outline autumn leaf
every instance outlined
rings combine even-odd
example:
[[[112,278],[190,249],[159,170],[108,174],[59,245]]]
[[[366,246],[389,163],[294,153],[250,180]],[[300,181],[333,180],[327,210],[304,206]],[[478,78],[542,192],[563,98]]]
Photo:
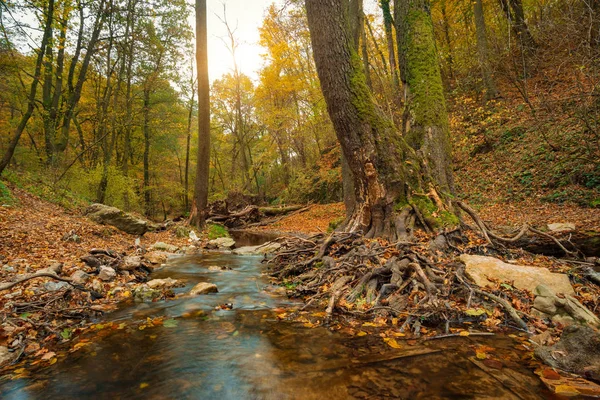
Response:
[[[392,338],[383,338],[384,342],[393,348],[398,349],[402,348],[403,347],[399,344],[398,344],[396,340]]]

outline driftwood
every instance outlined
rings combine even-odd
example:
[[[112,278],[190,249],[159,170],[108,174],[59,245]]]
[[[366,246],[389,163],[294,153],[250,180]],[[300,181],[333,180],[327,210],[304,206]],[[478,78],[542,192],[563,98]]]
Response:
[[[33,279],[45,277],[64,282],[69,283],[73,287],[81,291],[91,293],[93,297],[98,298],[103,298],[103,295],[92,290],[90,290],[79,284],[74,283],[71,278],[62,277],[58,275],[62,269],[62,263],[56,263],[49,267],[50,268],[43,269],[35,273],[26,276],[13,282],[8,282],[0,284],[0,291],[8,290],[15,286]]]
[[[563,232],[552,234],[537,229],[525,223],[515,235],[511,237],[506,237],[492,231],[472,208],[457,200],[456,205],[470,216],[486,241],[492,246],[497,243],[522,248],[531,252],[557,256],[564,255],[575,258],[583,258],[583,255],[591,256],[596,255],[600,255],[600,233],[596,232]],[[528,236],[527,233],[534,234]]]
[[[299,205],[295,205],[283,207],[261,207],[254,205],[249,205],[238,211],[230,211],[226,208],[216,207],[212,210],[208,217],[207,221],[220,223],[229,228],[246,226],[247,227],[266,224],[275,222],[290,213],[301,212],[307,209],[307,206]],[[264,217],[280,217],[274,220],[269,220],[262,222],[258,222]]]

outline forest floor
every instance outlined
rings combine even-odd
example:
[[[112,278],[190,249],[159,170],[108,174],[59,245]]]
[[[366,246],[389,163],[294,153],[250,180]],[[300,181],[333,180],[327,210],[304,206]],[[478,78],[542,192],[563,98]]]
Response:
[[[0,207],[0,264],[9,264],[13,268],[0,270],[0,281],[8,282],[16,276],[35,272],[56,262],[64,263],[63,276],[68,276],[76,270],[90,270],[81,260],[93,248],[110,249],[119,253],[133,254],[136,249],[134,236],[123,233],[111,227],[99,225],[75,212],[54,205],[20,189],[11,187],[14,205]],[[3,313],[0,334],[0,346],[21,348],[20,358],[32,361],[29,365],[48,365],[56,362],[58,346],[87,331],[110,329],[122,329],[121,325],[99,326],[87,313],[83,319],[69,318],[59,314],[67,308],[71,311],[81,308],[101,314],[113,310],[118,303],[129,300],[136,284],[129,276],[118,276],[114,281],[98,282],[102,287],[93,286],[108,295],[101,299],[90,299],[90,294],[76,291],[64,299],[65,309],[48,309],[40,295],[46,288],[40,279],[29,280],[9,292],[0,293],[0,310],[13,310],[17,302],[21,307],[40,305],[38,310],[19,313]],[[438,337],[441,332],[420,324],[415,337],[413,324],[396,317],[383,317],[374,313],[368,316],[368,303],[339,302],[342,318],[336,321],[336,327],[351,336],[380,335],[387,346],[393,349],[412,343],[420,336],[425,339]],[[343,203],[325,205],[312,205],[306,210],[256,230],[325,235],[344,217]],[[585,226],[598,226],[598,216],[592,216],[579,206],[566,207],[556,205],[540,204],[541,209],[521,208],[516,204],[509,212],[521,223],[524,219],[541,224],[545,222],[571,222]],[[299,310],[281,314],[280,318],[301,322],[307,327],[323,326],[326,315],[327,297],[322,297],[311,305],[318,310],[309,313]],[[174,229],[157,232],[148,232],[141,239],[141,246],[148,248],[157,241],[182,247],[189,244],[187,237],[179,237]],[[568,272],[569,267],[551,258],[518,253],[512,261],[528,265],[547,267],[556,272]],[[528,314],[532,303],[531,294],[505,289],[498,284],[493,290],[512,297],[513,306]],[[598,291],[576,283],[577,298],[587,306],[598,311]],[[492,206],[479,209],[486,220],[503,223],[509,214],[504,206],[497,208]],[[504,314],[497,306],[484,329],[501,330],[506,328]],[[394,250],[379,241],[366,241],[367,248],[383,248],[381,263],[394,255]],[[468,335],[471,329],[456,326],[449,330],[450,337]],[[490,353],[480,354],[491,366],[500,362],[490,349],[483,349]],[[456,313],[469,312],[469,306],[464,302],[456,301]],[[292,295],[297,288],[291,279],[284,279],[288,294]],[[63,240],[74,232],[82,239],[79,243]],[[518,335],[515,340],[527,348],[527,335]],[[534,326],[538,334],[548,329],[536,322]],[[160,318],[146,323],[153,326],[164,323]],[[410,326],[408,333],[401,333],[400,325]],[[454,261],[440,256],[440,269],[443,263]],[[77,342],[70,351],[75,351],[85,342]],[[325,284],[322,288],[325,294],[332,284]],[[120,286],[128,289],[111,295]],[[17,368],[14,376],[19,377],[23,368]],[[420,238],[426,241],[416,246],[424,249],[427,238]],[[483,244],[482,239],[473,238],[474,242]],[[57,296],[52,293],[42,296]],[[468,327],[476,328],[470,322]],[[340,249],[342,245],[332,247]]]

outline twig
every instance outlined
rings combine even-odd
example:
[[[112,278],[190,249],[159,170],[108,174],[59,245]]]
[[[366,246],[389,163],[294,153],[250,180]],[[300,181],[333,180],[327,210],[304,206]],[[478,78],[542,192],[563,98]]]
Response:
[[[502,306],[517,325],[524,330],[528,331],[527,325],[519,316],[516,309],[509,304],[507,300],[503,299],[500,297],[490,293],[483,291],[479,289],[473,289],[474,292],[483,296],[485,296],[493,300]]]
[[[492,332],[469,332],[469,336],[464,336],[459,333],[447,334],[436,336],[431,337],[427,337],[423,340],[432,340],[448,338],[457,337],[481,336],[493,336],[496,334]]]

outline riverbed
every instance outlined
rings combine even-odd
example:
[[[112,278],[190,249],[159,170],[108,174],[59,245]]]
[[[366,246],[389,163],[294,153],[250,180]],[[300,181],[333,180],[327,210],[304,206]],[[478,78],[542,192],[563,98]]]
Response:
[[[215,252],[207,255],[174,258],[161,270],[154,273],[152,278],[186,279],[186,287],[175,289],[178,293],[186,293],[195,284],[202,281],[216,283],[219,293],[193,297],[180,297],[173,300],[130,305],[108,315],[101,323],[128,323],[162,317],[171,322],[162,326],[111,330],[53,365],[39,369],[20,379],[0,382],[0,398],[5,399],[346,399],[383,399],[387,398],[422,399],[541,399],[549,397],[540,381],[530,370],[514,362],[500,368],[490,368],[476,359],[473,347],[486,345],[503,354],[514,355],[515,339],[508,337],[463,337],[409,344],[401,341],[401,349],[388,348],[376,334],[354,337],[335,330],[330,326],[308,327],[304,324],[279,318],[284,310],[301,306],[271,284],[265,274],[261,256],[242,256]],[[226,304],[232,305],[232,309],[218,308]],[[224,267],[220,271],[210,266]]]

